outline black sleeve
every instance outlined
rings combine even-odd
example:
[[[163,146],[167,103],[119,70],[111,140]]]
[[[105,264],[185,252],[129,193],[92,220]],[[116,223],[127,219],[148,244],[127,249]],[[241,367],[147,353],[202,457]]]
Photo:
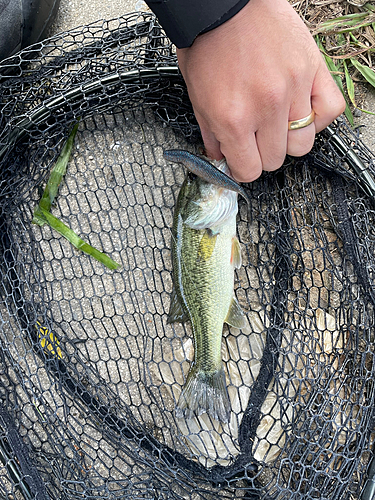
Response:
[[[236,14],[247,4],[249,0],[145,0],[149,7],[154,12],[167,35],[178,48],[183,48],[191,46],[197,35],[208,31],[218,26],[228,20]]]

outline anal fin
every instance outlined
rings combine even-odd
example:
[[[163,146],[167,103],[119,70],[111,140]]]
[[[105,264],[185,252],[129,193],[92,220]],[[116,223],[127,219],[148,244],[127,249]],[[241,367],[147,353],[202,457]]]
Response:
[[[246,319],[241,307],[238,302],[235,296],[233,296],[227,315],[224,321],[231,326],[235,327],[240,329],[246,327]]]
[[[168,317],[167,324],[170,324],[176,322],[180,322],[182,323],[189,320],[188,316],[187,315],[184,311],[179,298],[176,292],[175,287],[173,287],[171,297],[169,313]]]

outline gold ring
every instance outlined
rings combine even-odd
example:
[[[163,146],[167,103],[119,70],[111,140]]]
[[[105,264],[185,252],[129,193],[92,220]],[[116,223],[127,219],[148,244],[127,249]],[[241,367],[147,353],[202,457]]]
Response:
[[[313,109],[310,114],[306,117],[298,120],[288,121],[288,130],[295,130],[300,129],[306,127],[311,124],[314,121],[315,117],[315,113]]]

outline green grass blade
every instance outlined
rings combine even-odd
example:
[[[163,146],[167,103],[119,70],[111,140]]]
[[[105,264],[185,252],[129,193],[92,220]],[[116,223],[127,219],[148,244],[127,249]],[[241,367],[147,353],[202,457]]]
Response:
[[[369,83],[374,87],[375,87],[375,71],[370,68],[360,63],[356,60],[356,59],[352,58],[350,60],[353,65],[363,76],[367,81]]]
[[[110,269],[116,269],[121,266],[109,257],[105,254],[101,252],[87,243],[83,240],[71,229],[56,217],[49,212],[42,208],[40,208],[40,213],[46,223],[64,237],[76,248],[93,257],[100,262]]]
[[[361,20],[365,18],[369,15],[368,12],[359,12],[357,13],[347,14],[342,16],[338,16],[333,18],[328,19],[322,22],[321,25],[325,26],[330,25],[342,25],[343,23],[354,22],[358,22],[358,20]]]
[[[37,224],[40,226],[43,226],[46,222],[46,221],[43,215],[42,211],[38,205],[35,209],[34,212],[33,216],[32,223]]]
[[[357,109],[358,109],[363,112],[367,114],[374,115],[375,115],[375,113],[358,107]]]
[[[353,105],[356,107],[354,85],[354,83],[351,77],[347,68],[347,65],[344,59],[343,63],[344,67],[345,75],[347,90],[349,97]]]
[[[344,16],[337,17],[326,20],[320,23],[315,30],[315,34],[322,33],[320,34],[337,33],[350,33],[354,30],[357,30],[373,24],[374,22],[374,16],[373,12],[368,10],[367,12],[360,12],[352,14],[348,14]]]
[[[34,212],[34,216],[32,222],[42,226],[45,222],[39,209],[50,211],[53,202],[58,192],[59,186],[66,172],[67,165],[70,157],[79,123],[76,123],[73,128],[50,174],[47,184],[40,201]]]
[[[56,217],[50,213],[51,207],[57,195],[60,184],[66,172],[67,165],[71,154],[75,137],[79,125],[77,122],[73,128],[52,170],[41,199],[38,205],[34,211],[32,222],[41,226],[47,224],[68,240],[74,247],[93,257],[110,269],[116,269],[121,266],[105,254],[90,245],[83,240],[72,230]]]
[[[322,53],[328,68],[331,73],[334,80],[338,86],[342,93],[345,99],[346,103],[345,114],[351,126],[354,126],[354,118],[349,106],[344,90],[342,81],[340,76],[334,73],[339,72],[340,68],[336,66],[334,62],[325,52],[321,41],[319,37],[316,37],[317,44]]]
[[[349,35],[352,40],[352,42],[353,40],[355,44],[359,44],[359,43],[358,39],[354,36],[352,32],[349,32]]]

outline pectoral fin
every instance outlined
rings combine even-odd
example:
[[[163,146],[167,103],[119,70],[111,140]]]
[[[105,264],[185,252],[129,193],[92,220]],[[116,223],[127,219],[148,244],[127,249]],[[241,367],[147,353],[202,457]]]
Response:
[[[226,323],[236,328],[244,328],[246,325],[246,319],[244,314],[236,298],[234,296],[233,298],[226,317],[225,320]]]
[[[180,322],[182,323],[189,320],[188,316],[186,314],[183,309],[179,298],[174,287],[173,288],[171,298],[169,313],[168,317],[167,324],[170,324],[176,322]]]
[[[232,239],[231,264],[232,263],[236,269],[240,268],[242,264],[241,249],[240,244],[236,236],[235,238],[235,235]]]
[[[203,235],[199,244],[197,256],[198,261],[207,261],[211,257],[216,243],[217,235],[218,234],[213,234],[209,231],[205,231]]]

